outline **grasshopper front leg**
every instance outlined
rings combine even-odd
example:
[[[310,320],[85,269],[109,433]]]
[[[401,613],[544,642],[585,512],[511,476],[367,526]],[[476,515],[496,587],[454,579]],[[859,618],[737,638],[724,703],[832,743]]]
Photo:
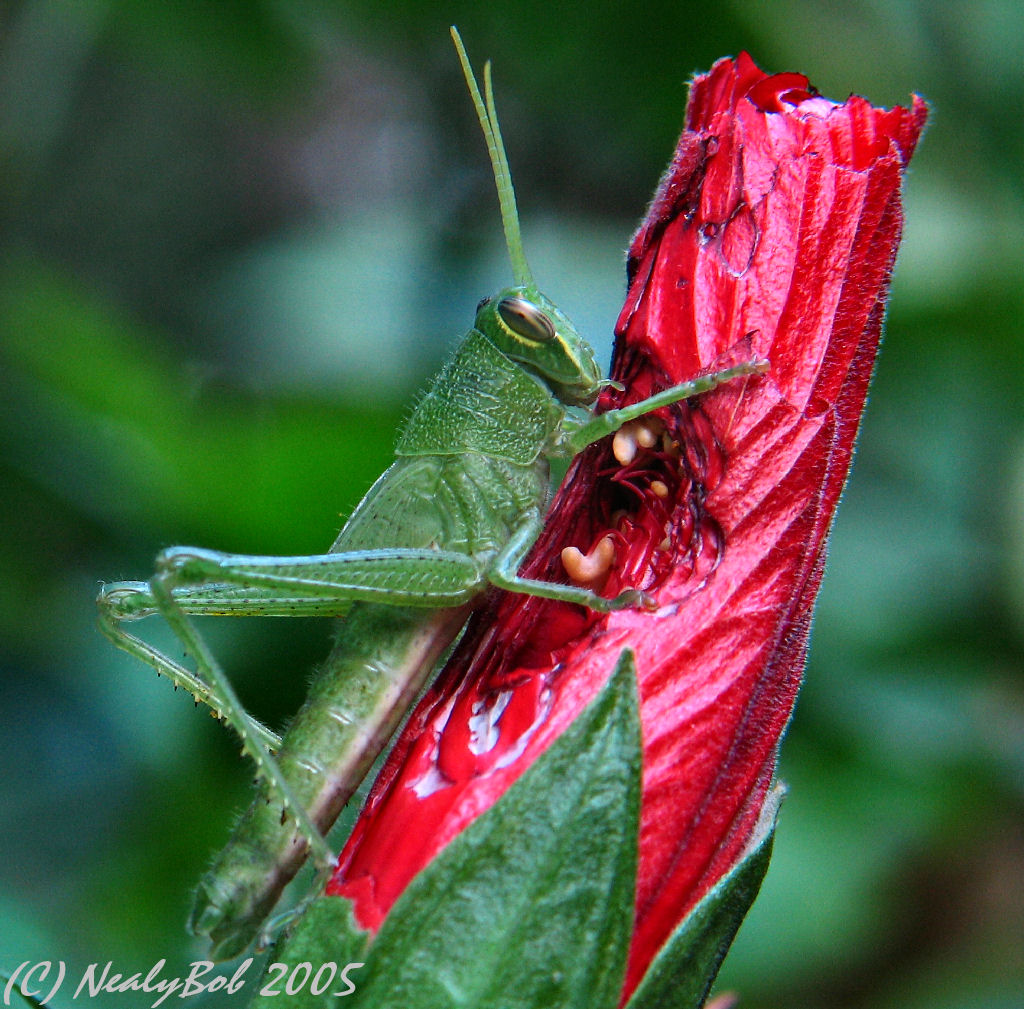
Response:
[[[566,428],[563,444],[565,455],[574,456],[591,444],[620,430],[626,423],[639,418],[655,410],[710,391],[723,384],[739,377],[762,374],[769,371],[769,361],[757,359],[739,364],[663,390],[645,399],[621,408],[610,410],[590,418],[574,428]]]

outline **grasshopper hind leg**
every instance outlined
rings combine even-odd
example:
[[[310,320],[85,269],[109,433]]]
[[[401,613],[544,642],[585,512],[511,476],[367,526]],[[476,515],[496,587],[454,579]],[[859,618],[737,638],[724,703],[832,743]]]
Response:
[[[323,836],[309,818],[303,806],[295,797],[291,787],[260,734],[252,729],[250,718],[238,698],[233,686],[205,641],[193,625],[174,597],[174,568],[158,572],[148,584],[157,610],[194,660],[199,679],[210,685],[222,705],[221,714],[240,736],[244,751],[253,759],[260,777],[265,779],[284,805],[288,815],[294,818],[318,867],[330,866],[334,856]]]
[[[98,596],[99,624],[102,631],[117,647],[154,668],[159,674],[167,677],[175,687],[180,687],[189,692],[197,702],[207,705],[219,720],[224,721],[225,702],[209,682],[204,680],[142,639],[124,630],[122,624],[127,621],[140,619],[159,612],[148,584],[144,582],[119,582],[103,586]],[[251,716],[246,715],[250,727],[263,741],[269,750],[276,751],[281,745],[280,736]],[[198,605],[192,599],[189,611],[200,613],[208,612],[204,605]]]
[[[338,601],[285,599],[243,586],[224,585],[174,586],[174,573],[164,571],[148,582],[121,582],[104,586],[98,597],[101,630],[119,647],[150,665],[211,708],[216,716],[236,729],[263,780],[268,816],[279,819],[281,803],[297,825],[285,865],[271,867],[282,871],[283,878],[268,885],[266,860],[253,851],[251,860],[240,860],[243,870],[230,878],[210,872],[204,875],[197,892],[189,929],[196,934],[209,936],[214,955],[223,960],[238,955],[256,938],[284,886],[311,851],[324,879],[333,861],[333,853],[294,795],[271,752],[281,749],[281,737],[247,714],[213,654],[185,613],[225,615],[339,611]],[[123,623],[155,615],[162,616],[197,664],[195,674],[124,628]],[[263,899],[253,904],[253,894],[263,894]]]

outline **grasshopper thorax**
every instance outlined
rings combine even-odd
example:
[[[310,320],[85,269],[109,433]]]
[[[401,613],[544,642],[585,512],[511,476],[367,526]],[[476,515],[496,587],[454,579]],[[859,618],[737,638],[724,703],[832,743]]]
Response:
[[[590,345],[578,334],[570,320],[547,298],[532,285],[506,288],[493,297],[485,299],[479,304],[474,327],[509,358],[519,363],[547,384],[558,399],[566,405],[582,405],[592,403],[605,385]]]

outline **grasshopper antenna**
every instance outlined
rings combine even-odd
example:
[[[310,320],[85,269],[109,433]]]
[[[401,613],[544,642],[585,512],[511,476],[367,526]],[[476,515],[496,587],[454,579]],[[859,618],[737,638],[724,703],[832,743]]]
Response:
[[[534,288],[535,284],[523,250],[520,227],[514,190],[498,122],[493,93],[490,61],[486,63],[484,69],[484,88],[486,100],[482,97],[461,37],[456,27],[452,26],[450,31],[486,142],[495,180],[499,201],[504,233],[516,284],[523,287]]]

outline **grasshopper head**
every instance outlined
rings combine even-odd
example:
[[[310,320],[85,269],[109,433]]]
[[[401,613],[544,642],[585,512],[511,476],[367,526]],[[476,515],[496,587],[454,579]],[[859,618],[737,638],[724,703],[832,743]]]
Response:
[[[591,404],[605,385],[590,345],[578,334],[570,320],[546,297],[531,285],[507,288],[492,298],[486,298],[478,305],[475,327],[505,354],[542,379],[565,405]]]
[[[481,94],[459,34],[453,26],[452,36],[487,145],[493,168],[504,232],[516,285],[482,301],[478,306],[475,326],[509,357],[520,363],[547,383],[555,395],[566,405],[591,404],[608,382],[602,380],[590,346],[577,332],[571,322],[536,287],[523,250],[514,191],[496,114],[489,62],[484,70],[485,96]]]

